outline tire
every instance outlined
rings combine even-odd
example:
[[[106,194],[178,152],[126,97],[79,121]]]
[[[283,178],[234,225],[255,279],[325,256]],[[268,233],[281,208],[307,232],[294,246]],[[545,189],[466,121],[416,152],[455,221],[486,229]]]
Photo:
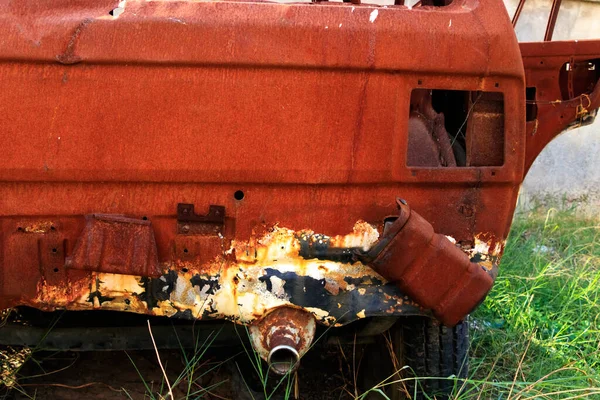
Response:
[[[369,390],[399,370],[401,371],[387,382],[397,381],[382,388],[391,400],[410,399],[420,400],[425,399],[449,399],[456,386],[461,386],[452,379],[430,379],[435,377],[444,378],[455,376],[460,379],[465,379],[468,375],[468,351],[469,345],[468,324],[465,320],[452,328],[445,327],[436,320],[428,317],[406,317],[400,319],[384,336],[377,339],[375,344],[368,346],[363,357],[363,390]],[[382,395],[371,392],[366,399],[385,399]]]

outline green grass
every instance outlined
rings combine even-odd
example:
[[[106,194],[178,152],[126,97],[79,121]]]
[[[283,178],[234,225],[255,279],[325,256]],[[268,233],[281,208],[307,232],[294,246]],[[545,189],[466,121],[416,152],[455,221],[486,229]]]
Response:
[[[600,222],[575,217],[573,212],[551,210],[545,214],[532,213],[516,217],[506,248],[495,287],[482,306],[472,315],[471,382],[479,392],[476,397],[502,399],[539,398],[543,399],[600,398]],[[464,393],[457,398],[472,398],[474,393]]]

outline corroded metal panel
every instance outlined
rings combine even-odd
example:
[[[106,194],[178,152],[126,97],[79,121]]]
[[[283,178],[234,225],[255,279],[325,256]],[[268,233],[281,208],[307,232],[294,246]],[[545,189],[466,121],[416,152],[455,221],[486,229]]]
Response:
[[[563,131],[592,123],[600,106],[600,40],[590,41],[580,41],[532,43],[524,43],[520,44],[526,75],[527,88],[535,88],[535,96],[527,99],[528,107],[535,107],[535,113],[527,123],[526,169],[528,169],[542,149],[555,137]]]
[[[136,219],[113,215],[96,214],[87,217],[86,225],[74,248],[71,256],[66,259],[65,265],[69,268],[120,274],[128,274],[146,276],[160,276],[162,271],[158,262],[156,242],[150,221],[142,219]]]
[[[463,252],[489,254],[489,243],[498,243],[500,256],[525,171],[545,144],[561,130],[590,120],[599,104],[598,76],[582,70],[577,63],[600,59],[599,43],[518,44],[502,1],[456,0],[444,7],[408,7],[344,3],[284,4],[236,1],[94,1],[59,0],[49,3],[27,0],[7,3],[0,17],[0,94],[3,155],[0,161],[0,306],[28,305],[44,309],[108,309],[170,316],[227,318],[242,322],[253,322],[275,307],[290,306],[306,309],[325,325],[343,324],[362,317],[427,312],[364,263],[301,258],[302,237],[319,232],[332,241],[368,249],[383,233],[383,220],[396,212],[395,197],[402,196],[440,234],[450,236]],[[444,134],[442,114],[425,94],[421,108],[411,109],[411,93],[417,89],[492,93],[503,98],[503,110],[474,107],[467,132],[472,165],[452,164],[452,143],[430,140]],[[410,141],[414,138],[436,156],[411,166]],[[526,86],[537,87],[537,116],[526,119]],[[194,205],[198,219],[182,217],[176,205]],[[479,152],[494,146],[493,162]],[[109,214],[110,221],[85,216]],[[560,73],[567,61],[574,72]],[[415,114],[425,109],[427,118],[418,120]]]

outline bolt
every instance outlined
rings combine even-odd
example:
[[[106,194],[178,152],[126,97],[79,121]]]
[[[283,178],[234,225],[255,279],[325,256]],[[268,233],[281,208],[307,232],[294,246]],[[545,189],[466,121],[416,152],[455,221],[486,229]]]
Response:
[[[190,229],[189,225],[185,225],[181,227],[181,231],[184,233],[188,233]]]

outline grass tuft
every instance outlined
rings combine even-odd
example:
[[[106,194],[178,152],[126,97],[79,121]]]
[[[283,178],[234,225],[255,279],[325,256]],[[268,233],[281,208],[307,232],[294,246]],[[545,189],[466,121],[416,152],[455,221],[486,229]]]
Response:
[[[515,218],[495,287],[484,303],[471,317],[472,333],[471,363],[473,372],[472,382],[478,389],[477,397],[511,399],[533,398],[554,399],[581,398],[600,398],[600,223],[594,220],[577,218],[573,212],[550,209],[546,214],[532,213]]]

